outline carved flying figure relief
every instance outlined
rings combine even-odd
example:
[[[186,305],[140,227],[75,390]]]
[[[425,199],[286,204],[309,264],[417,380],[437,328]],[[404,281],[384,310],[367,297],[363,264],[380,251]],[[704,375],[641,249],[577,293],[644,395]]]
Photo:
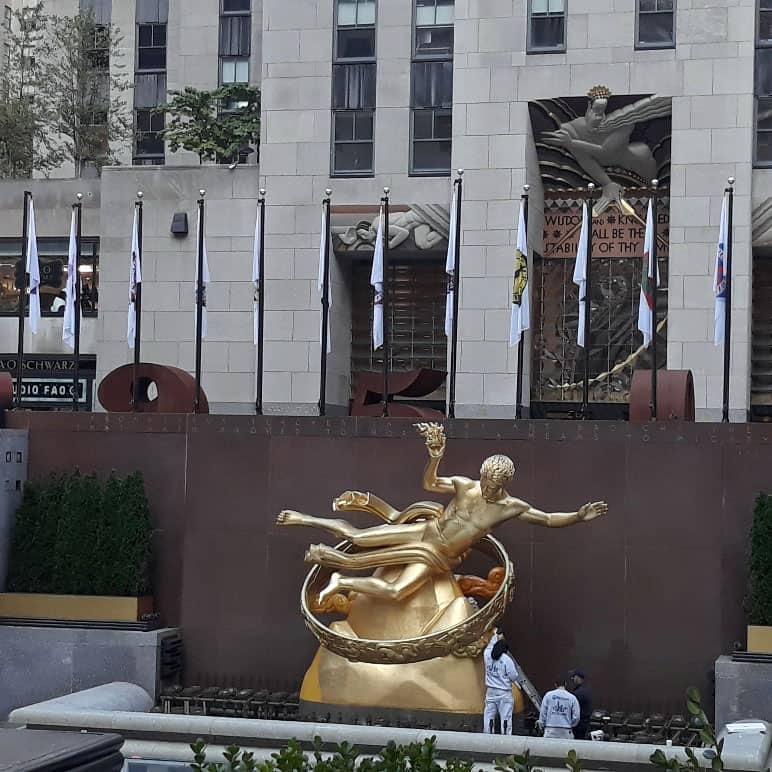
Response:
[[[537,115],[543,120],[546,116],[553,125],[558,124],[558,129],[542,131],[536,138],[537,148],[546,146],[558,149],[559,155],[568,156],[586,176],[601,188],[601,197],[593,209],[596,217],[612,204],[627,214],[633,214],[634,209],[624,198],[624,187],[619,180],[620,175],[647,187],[660,174],[653,147],[647,142],[635,138],[634,133],[641,124],[671,116],[671,99],[666,97],[648,96],[607,113],[611,92],[606,86],[595,86],[587,94],[588,103],[584,114],[566,121],[563,116],[572,114],[567,100],[546,100],[532,104],[537,108]],[[571,163],[551,158],[540,152],[540,164],[549,171],[556,181],[561,181],[561,172],[572,172]],[[559,107],[562,115],[554,110]]]

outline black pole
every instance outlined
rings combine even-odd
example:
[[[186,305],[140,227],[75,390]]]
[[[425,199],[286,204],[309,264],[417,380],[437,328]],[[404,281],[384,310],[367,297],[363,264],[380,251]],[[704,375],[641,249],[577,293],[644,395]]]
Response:
[[[652,298],[651,319],[651,355],[652,361],[651,384],[651,398],[650,407],[652,420],[657,421],[657,325],[658,273],[658,245],[657,241],[658,235],[657,219],[658,211],[658,199],[656,193],[658,180],[654,179],[651,184],[653,189],[651,199],[653,226],[653,234],[650,261],[653,268],[650,280],[650,286]]]
[[[458,341],[458,320],[460,285],[460,251],[461,229],[462,181],[463,170],[459,169],[457,178],[454,182],[456,189],[455,215],[456,219],[455,226],[455,245],[452,308],[451,365],[449,388],[448,417],[455,418],[455,401]]]
[[[79,393],[80,347],[80,323],[81,309],[80,276],[79,272],[82,240],[82,194],[78,194],[78,202],[73,206],[76,213],[76,240],[75,273],[73,282],[74,292],[74,361],[73,384],[73,411],[77,412],[79,408]]]
[[[17,365],[17,384],[16,405],[19,409],[22,404],[22,395],[23,373],[25,304],[27,285],[27,275],[26,271],[29,205],[33,194],[29,191],[24,191],[22,230],[21,264],[19,275],[18,328]]]
[[[521,335],[518,344],[516,386],[516,419],[522,419],[522,399],[523,377],[524,349],[524,334],[521,329]],[[528,238],[527,234],[529,210],[529,185],[524,185],[524,192],[521,196],[524,216],[524,223],[526,231],[526,245],[528,242]],[[527,266],[528,255],[523,256]],[[526,274],[528,281],[531,278]],[[523,300],[521,295],[521,305]]]
[[[391,349],[389,312],[390,308],[389,287],[389,196],[390,189],[384,186],[384,195],[381,200],[384,212],[383,276],[383,344],[382,348],[383,356],[383,417],[388,417],[389,413],[388,401],[389,397],[389,378]]]
[[[732,296],[731,291],[732,269],[733,223],[733,198],[734,194],[733,187],[735,180],[730,176],[725,192],[728,196],[728,212],[725,277],[726,286],[725,297],[724,351],[722,423],[729,423],[729,400],[730,378],[731,346],[731,316]]]
[[[202,340],[203,308],[204,301],[203,268],[204,244],[204,225],[205,209],[204,200],[205,190],[199,190],[201,196],[198,200],[199,229],[198,236],[198,262],[196,296],[196,330],[195,353],[195,393],[194,412],[198,413],[200,408],[201,386]]]
[[[134,307],[135,319],[134,351],[132,389],[132,410],[136,411],[136,399],[138,391],[138,374],[141,357],[140,349],[141,345],[141,304],[142,284],[141,280],[136,282]],[[137,263],[139,267],[138,273],[141,274],[143,243],[143,193],[139,190],[135,204],[137,216],[137,232],[138,248]]]
[[[591,332],[592,261],[592,236],[593,214],[593,202],[594,184],[590,182],[588,186],[587,209],[588,213],[586,237],[586,266],[585,299],[584,340],[583,394],[582,405],[582,417],[586,419],[590,418],[589,395],[589,372],[590,366]]]
[[[320,374],[320,394],[318,408],[320,417],[326,415],[326,391],[327,369],[328,328],[329,310],[329,274],[330,252],[330,216],[332,191],[328,188],[325,192],[326,196],[323,202],[325,217],[323,267],[323,277],[321,307],[321,351]]]
[[[256,298],[258,305],[258,329],[257,352],[256,395],[255,409],[257,415],[263,415],[263,345],[264,335],[263,331],[264,325],[264,245],[265,223],[265,190],[261,188],[258,202],[259,210],[259,231],[260,237],[258,283]]]

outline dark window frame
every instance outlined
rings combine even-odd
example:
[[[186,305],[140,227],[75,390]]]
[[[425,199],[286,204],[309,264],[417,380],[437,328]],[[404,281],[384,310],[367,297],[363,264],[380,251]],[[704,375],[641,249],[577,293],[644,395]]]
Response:
[[[334,178],[366,178],[375,176],[375,131],[376,109],[377,70],[377,44],[378,0],[374,0],[374,19],[372,24],[338,25],[338,12],[339,0],[335,0],[333,7],[333,57],[331,85],[330,176]],[[342,68],[354,68],[362,65],[371,66],[373,70],[373,92],[372,105],[359,105],[355,107],[339,108],[335,107],[336,101],[335,88],[337,79],[336,74]],[[338,52],[339,33],[340,29],[349,30],[371,30],[373,34],[373,51],[371,56],[360,57],[342,56]],[[370,145],[370,166],[366,169],[358,170],[339,168],[336,163],[339,147],[353,144]],[[351,117],[354,130],[354,138],[350,140],[342,140],[336,139],[339,116]],[[356,139],[356,130],[358,119],[362,116],[369,118],[372,127],[370,140]],[[359,2],[369,0],[355,0],[357,15]]]
[[[143,73],[150,72],[167,72],[168,23],[143,23],[136,24],[137,38],[136,36],[137,47],[135,71]],[[142,51],[163,51],[163,63],[146,66],[141,66],[141,55]],[[140,29],[149,27],[151,31],[151,45],[141,45],[140,38]],[[163,43],[156,43],[155,38],[156,31],[163,29]]]
[[[412,58],[411,63],[410,96],[409,154],[408,175],[412,177],[447,177],[451,176],[452,158],[453,66],[452,68],[454,41],[449,51],[444,53],[426,52],[418,49],[418,32],[427,29],[446,29],[448,24],[418,25],[418,4],[413,0]],[[417,105],[416,82],[420,67],[427,72],[436,65],[447,65],[450,62],[450,87],[449,100],[445,103]],[[430,143],[434,144],[448,142],[450,146],[446,166],[434,168],[416,164],[417,149]],[[431,113],[431,137],[416,138],[415,133],[416,118]],[[450,136],[446,138],[435,136],[438,116],[450,118]],[[434,3],[436,17],[437,0]],[[455,2],[453,5],[455,19]]]
[[[764,39],[760,38],[761,28],[761,13],[768,13],[772,16],[772,0],[766,0],[767,9],[761,7],[765,0],[760,0],[756,5],[756,12],[755,31],[756,40],[754,68],[754,125],[753,164],[754,168],[772,168],[772,151],[768,159],[759,159],[759,134],[769,135],[772,130],[759,130],[759,103],[765,100],[769,101],[770,106],[772,110],[772,37]],[[763,63],[769,67],[769,73],[765,78],[769,83],[767,90],[762,89],[760,70]]]
[[[549,8],[545,14],[541,12],[534,14],[532,8],[533,4],[533,0],[527,0],[527,39],[526,54],[561,54],[566,52],[567,48],[567,8],[568,0],[562,0],[563,7],[560,12],[550,12]],[[563,18],[563,28],[562,43],[555,46],[537,46],[532,42],[533,18],[541,19],[552,18]]]
[[[651,11],[647,10],[641,10],[641,0],[636,0],[635,25],[635,50],[664,50],[676,48],[676,24],[677,0],[652,0],[655,5],[655,10]],[[658,43],[656,42],[642,42],[640,39],[641,16],[664,16],[668,14],[671,18],[671,37],[670,41]],[[659,9],[657,6],[662,2],[670,2],[671,9]]]

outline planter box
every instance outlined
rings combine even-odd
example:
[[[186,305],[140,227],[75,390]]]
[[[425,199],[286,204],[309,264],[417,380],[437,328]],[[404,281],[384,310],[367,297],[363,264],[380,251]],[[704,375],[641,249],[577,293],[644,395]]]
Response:
[[[747,628],[747,651],[754,653],[772,654],[772,626],[757,626],[749,625]]]
[[[131,622],[140,620],[142,616],[153,612],[153,597],[121,597],[99,596],[55,595],[29,593],[0,593],[0,617],[31,618],[88,621],[119,621]]]

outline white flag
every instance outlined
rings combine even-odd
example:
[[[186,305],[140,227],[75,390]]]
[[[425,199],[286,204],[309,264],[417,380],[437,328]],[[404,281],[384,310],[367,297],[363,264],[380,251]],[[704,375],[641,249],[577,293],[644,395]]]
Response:
[[[253,250],[252,278],[253,288],[253,334],[254,344],[258,346],[260,330],[259,307],[260,277],[261,243],[261,232],[260,225],[261,221],[260,210],[260,204],[258,208],[255,231]]]
[[[454,307],[456,286],[455,267],[457,219],[457,188],[454,184],[450,212],[450,220],[448,236],[448,242],[445,268],[447,276],[446,304],[445,323],[445,333],[447,337],[452,337]]]
[[[577,346],[585,347],[585,326],[586,304],[587,303],[586,292],[588,266],[587,262],[587,248],[588,210],[586,201],[583,206],[582,222],[575,266],[573,277],[573,282],[579,286],[579,318],[577,336]]]
[[[138,210],[135,205],[133,224],[130,263],[128,306],[127,341],[129,348],[133,349],[135,345],[136,329],[136,304],[138,285],[142,283],[138,225]]]
[[[319,260],[318,283],[318,290],[320,294],[320,303],[322,298],[325,280],[325,253],[327,245],[327,239],[328,231],[326,206],[323,203],[322,209]],[[328,282],[328,307],[327,330],[327,354],[331,353],[332,349],[331,342],[331,333],[330,316],[329,311],[332,307],[332,297],[331,286]],[[320,345],[322,341],[322,325],[323,313],[320,319]]]
[[[382,207],[379,214],[378,227],[370,279],[370,283],[374,290],[373,309],[373,328],[372,332],[373,350],[376,350],[383,345],[384,337],[384,310],[383,306],[384,294],[384,246],[383,223],[383,212]]]
[[[639,303],[638,321],[637,325],[643,336],[644,347],[648,347],[654,334],[653,327],[654,304],[653,289],[654,265],[654,248],[655,232],[652,202],[650,199],[648,207],[645,233],[644,250],[644,266],[642,276]],[[657,284],[659,284],[659,271],[657,265]]]
[[[29,276],[29,326],[32,334],[37,334],[41,317],[40,294],[40,275],[33,198],[29,197],[29,213],[27,241],[27,252],[26,271]]]
[[[208,326],[207,321],[207,289],[210,282],[210,277],[207,252],[205,241],[205,236],[201,234],[201,224],[200,211],[199,209],[197,225],[197,232],[202,244],[203,258],[202,262],[203,266],[202,275],[202,299],[201,297],[202,309],[201,339],[206,339]],[[196,281],[194,291],[197,294],[198,284],[198,256],[196,262]]]
[[[719,234],[714,275],[714,292],[715,296],[714,319],[714,345],[719,346],[725,343],[725,317],[727,297],[726,286],[727,272],[726,259],[728,240],[731,235],[728,231],[728,197],[725,193],[722,203]]]
[[[521,200],[519,215],[515,261],[513,277],[511,319],[509,344],[511,348],[521,342],[522,332],[530,328],[530,294],[529,290],[527,232],[525,220],[524,206]]]
[[[66,298],[64,311],[62,341],[71,349],[75,348],[75,301],[77,274],[77,247],[76,224],[76,213],[73,209],[71,220],[71,226],[68,250],[68,261],[66,291]]]

